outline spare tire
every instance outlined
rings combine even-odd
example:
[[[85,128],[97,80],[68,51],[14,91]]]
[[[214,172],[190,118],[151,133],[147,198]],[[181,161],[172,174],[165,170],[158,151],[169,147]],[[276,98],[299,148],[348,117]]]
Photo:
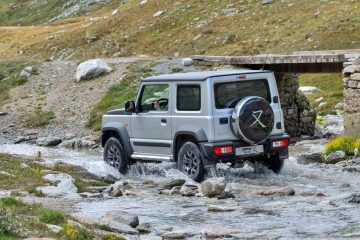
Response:
[[[264,99],[260,97],[254,96],[250,96],[252,97],[247,97],[238,102],[236,106],[232,115],[232,127],[234,132],[238,137],[251,144],[255,144],[260,143],[266,140],[270,135],[272,131],[274,124],[274,114],[269,102]]]

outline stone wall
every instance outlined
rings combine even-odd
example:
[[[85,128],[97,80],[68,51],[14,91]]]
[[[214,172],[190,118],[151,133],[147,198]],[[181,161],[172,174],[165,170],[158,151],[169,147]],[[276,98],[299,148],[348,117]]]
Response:
[[[288,133],[291,137],[298,137],[302,135],[306,135],[313,136],[315,131],[316,116],[316,112],[312,109],[311,110],[310,104],[306,97],[298,90],[299,86],[298,75],[294,74],[276,74],[275,77],[276,77],[282,108],[284,114],[285,128]]]
[[[344,118],[345,128],[346,132],[356,134],[360,134],[360,63],[355,63],[355,65],[351,65],[344,68],[343,72],[344,80],[343,78],[344,86],[344,108],[345,114]]]

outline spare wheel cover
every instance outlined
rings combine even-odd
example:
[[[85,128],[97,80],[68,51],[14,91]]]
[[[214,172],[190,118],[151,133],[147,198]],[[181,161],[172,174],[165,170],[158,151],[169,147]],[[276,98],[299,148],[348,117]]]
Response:
[[[237,104],[232,115],[232,127],[236,135],[237,135],[245,141],[251,144],[255,144],[260,143],[267,139],[270,135],[272,131],[274,124],[274,114],[271,106],[268,101],[260,97],[254,96],[243,98],[238,104]]]

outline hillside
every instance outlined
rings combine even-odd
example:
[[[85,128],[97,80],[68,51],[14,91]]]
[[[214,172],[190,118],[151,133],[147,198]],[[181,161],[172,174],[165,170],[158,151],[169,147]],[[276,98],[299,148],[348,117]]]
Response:
[[[176,52],[183,56],[194,54],[219,54],[224,55],[270,53],[288,53],[298,50],[312,50],[358,48],[360,41],[360,1],[348,0],[328,0],[324,1],[314,0],[273,1],[269,5],[259,1],[240,0],[235,2],[231,0],[174,0],[168,1],[150,0],[146,1],[134,0],[125,1],[75,0],[47,0],[5,0],[0,3],[0,36],[0,58],[29,58],[42,60],[49,59],[82,59],[96,57],[112,57],[145,54],[159,56],[173,56]]]

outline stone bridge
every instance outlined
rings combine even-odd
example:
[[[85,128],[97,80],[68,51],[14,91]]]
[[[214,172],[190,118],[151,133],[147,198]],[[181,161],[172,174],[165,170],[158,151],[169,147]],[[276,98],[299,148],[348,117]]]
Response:
[[[315,130],[316,113],[312,110],[308,101],[303,94],[298,91],[299,87],[298,77],[298,73],[343,73],[344,94],[345,98],[344,104],[345,116],[345,127],[347,131],[351,131],[360,129],[360,59],[360,49],[355,49],[351,50],[315,51],[303,51],[295,52],[290,55],[281,55],[269,54],[250,56],[191,56],[195,64],[208,66],[227,65],[244,68],[270,70],[275,72],[281,101],[285,119],[285,126],[287,131],[293,138],[302,135],[313,135]]]

